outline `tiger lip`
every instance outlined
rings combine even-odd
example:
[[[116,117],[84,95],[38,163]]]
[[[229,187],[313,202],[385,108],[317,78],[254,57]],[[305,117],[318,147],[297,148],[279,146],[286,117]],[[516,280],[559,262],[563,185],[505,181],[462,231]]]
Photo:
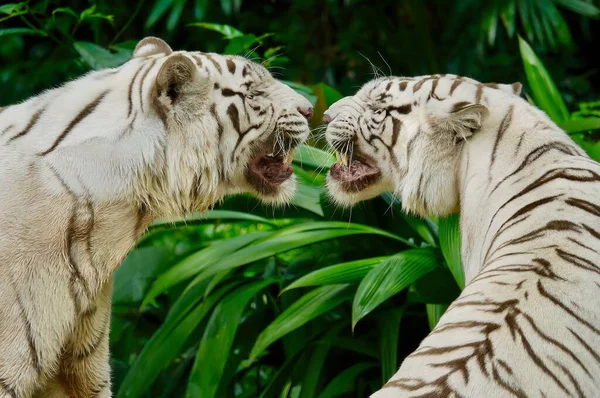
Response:
[[[272,153],[263,153],[255,157],[250,163],[247,169],[246,177],[251,184],[261,193],[267,193],[275,189],[284,182],[289,179],[293,172],[291,165],[293,158],[294,148],[282,155],[276,155]]]
[[[336,156],[337,162],[330,168],[330,175],[332,179],[339,182],[346,191],[353,192],[358,192],[363,190],[377,181],[381,176],[381,171],[371,159],[361,154],[354,154],[352,158],[347,155],[343,155],[336,151]]]

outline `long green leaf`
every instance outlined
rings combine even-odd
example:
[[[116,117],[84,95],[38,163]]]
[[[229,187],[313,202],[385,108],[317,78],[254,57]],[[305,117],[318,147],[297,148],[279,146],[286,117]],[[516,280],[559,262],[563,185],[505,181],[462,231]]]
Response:
[[[428,318],[428,322],[430,330],[433,330],[448,307],[448,305],[444,304],[426,304],[426,310]]]
[[[448,266],[461,290],[465,288],[465,278],[463,270],[461,255],[461,239],[459,223],[459,217],[456,215],[452,215],[439,220],[439,237],[441,250]]]
[[[382,384],[384,384],[398,371],[398,358],[397,358],[401,319],[404,313],[404,308],[399,308],[387,312],[381,315],[378,320],[378,326],[380,349],[380,355]]]
[[[424,248],[420,249],[410,249],[393,256],[376,267],[367,274],[360,283],[353,301],[352,316],[352,327],[354,328],[357,322],[372,311],[379,305],[388,299],[406,288],[416,280],[434,269],[439,265],[440,261],[437,255],[437,251],[432,248]]]
[[[563,7],[581,15],[590,18],[596,18],[600,17],[600,9],[594,6],[591,2],[587,2],[582,0],[555,0],[553,1]]]
[[[265,231],[242,235],[216,242],[206,248],[188,256],[157,278],[152,285],[141,306],[143,308],[151,302],[159,295],[165,292],[170,288],[192,277],[203,270],[218,262],[232,252],[249,245],[272,233]]]
[[[162,369],[170,363],[181,351],[186,341],[202,320],[214,306],[232,286],[222,288],[180,319],[168,318],[147,343],[129,370],[116,397],[137,397],[142,395],[152,384]]]
[[[74,47],[84,61],[92,68],[96,70],[106,68],[115,67],[129,60],[130,56],[127,52],[122,52],[112,53],[102,47],[90,42],[79,41],[74,43]]]
[[[316,270],[300,278],[282,290],[282,293],[288,290],[303,287],[325,285],[351,283],[356,282],[363,278],[368,272],[392,256],[383,256],[342,263]]]
[[[357,377],[362,373],[376,366],[376,364],[371,362],[359,362],[346,369],[336,376],[322,391],[317,398],[339,398],[355,391]]]
[[[570,115],[563,99],[554,82],[541,61],[527,42],[519,36],[519,43],[521,55],[525,71],[532,93],[533,98],[537,106],[547,113],[555,122],[560,123],[570,118]]]
[[[41,30],[26,28],[7,28],[5,29],[0,29],[0,37],[5,36],[9,36],[16,35],[21,36],[25,35],[46,36],[47,36],[47,33]]]
[[[233,39],[233,38],[242,36],[245,34],[240,31],[228,25],[211,23],[206,23],[202,22],[200,23],[194,23],[187,25],[193,27],[198,27],[210,30],[215,31],[222,34],[226,39]]]
[[[339,222],[321,221],[323,222],[310,222],[293,225],[271,233],[264,237],[258,239],[225,257],[221,257],[219,262],[209,264],[205,262],[202,266],[202,272],[191,282],[190,287],[220,272],[231,269],[287,251],[315,243],[347,236],[364,234],[382,236],[411,245],[413,245],[404,239],[383,230],[365,225]],[[200,254],[198,258],[204,258]]]
[[[245,221],[268,224],[269,225],[276,225],[275,221],[249,213],[227,210],[213,210],[203,213],[194,213],[194,214],[181,219],[167,220],[160,219],[152,223],[150,227],[169,226],[173,225],[174,226],[182,224],[184,225],[193,222],[208,222],[220,220],[226,220]]]
[[[342,322],[330,329],[320,341],[316,344],[308,364],[307,369],[300,382],[301,388],[299,398],[311,398],[315,397],[318,384],[321,377],[323,368],[328,354],[335,338],[338,336],[344,325]]]
[[[327,169],[335,163],[335,157],[330,153],[314,147],[306,145],[300,145],[294,152],[294,161],[304,166],[305,165],[315,168],[319,169],[323,168]]]
[[[166,13],[168,9],[172,7],[174,0],[156,0],[151,10],[146,23],[146,28],[150,28],[154,26],[159,19]]]
[[[557,124],[568,133],[575,133],[587,131],[600,129],[600,118],[596,117],[588,117],[590,118],[573,119],[565,120]]]
[[[209,320],[204,332],[189,379],[186,396],[191,398],[196,397],[211,397],[215,395],[220,383],[241,318],[249,301],[268,285],[275,283],[278,279],[268,279],[243,286],[228,294],[222,300],[215,308]]]
[[[352,297],[352,292],[347,285],[333,285],[320,287],[308,293],[295,302],[281,314],[268,326],[263,331],[257,339],[254,346],[251,351],[247,364],[254,362],[264,351],[267,347],[285,335],[305,324],[311,320],[331,310]]]

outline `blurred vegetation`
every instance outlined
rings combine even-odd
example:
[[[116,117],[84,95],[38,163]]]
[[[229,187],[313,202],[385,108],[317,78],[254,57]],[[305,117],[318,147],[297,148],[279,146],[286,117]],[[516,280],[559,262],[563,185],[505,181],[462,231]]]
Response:
[[[328,200],[322,186],[332,156],[316,147],[304,146],[295,154],[294,168],[302,184],[293,205],[285,209],[268,208],[243,195],[229,198],[215,210],[192,218],[183,223],[156,222],[116,273],[111,338],[114,394],[118,397],[363,397],[380,387],[433,326],[464,285],[460,259],[460,238],[456,216],[440,220],[414,218],[403,213],[400,204],[389,193],[349,210],[336,209]],[[276,75],[315,103],[314,128],[325,108],[343,95],[351,94],[375,74],[413,75],[435,73],[456,73],[487,82],[524,82],[527,98],[544,110],[596,159],[600,159],[597,131],[600,127],[600,75],[597,65],[599,2],[582,0],[343,0],[311,0],[263,1],[231,0],[45,1],[32,1],[0,4],[0,105],[12,104],[91,70],[125,63],[137,41],[148,34],[166,39],[173,48],[248,55],[266,64]]]

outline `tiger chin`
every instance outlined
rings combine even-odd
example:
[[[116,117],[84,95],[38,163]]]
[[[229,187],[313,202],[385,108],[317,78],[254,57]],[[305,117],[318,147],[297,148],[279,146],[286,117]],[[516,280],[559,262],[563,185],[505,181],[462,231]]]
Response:
[[[521,84],[481,83],[469,78],[452,75],[433,75],[414,77],[388,77],[368,82],[353,96],[340,99],[325,112],[326,139],[339,158],[327,177],[330,195],[340,204],[349,205],[389,191],[401,200],[404,210],[423,216],[441,217],[458,211],[460,218],[462,262],[466,285],[460,296],[450,305],[433,330],[403,362],[398,371],[372,398],[439,397],[536,397],[597,396],[600,383],[600,289],[600,164],[591,159],[543,112],[520,97]]]
[[[198,52],[174,51],[164,41],[149,36],[138,43],[131,60],[117,68],[95,71],[23,102],[0,109],[0,319],[0,397],[110,397],[109,338],[112,274],[153,219],[176,217],[209,208],[227,194],[249,192],[267,202],[280,203],[290,200],[296,185],[291,166],[293,150],[309,136],[308,120],[313,112],[310,102],[276,79],[262,66],[241,57]]]

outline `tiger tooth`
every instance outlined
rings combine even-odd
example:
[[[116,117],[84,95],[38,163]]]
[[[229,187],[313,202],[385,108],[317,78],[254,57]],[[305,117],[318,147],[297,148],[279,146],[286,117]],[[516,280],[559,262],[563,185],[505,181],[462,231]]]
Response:
[[[292,149],[284,156],[283,163],[287,166],[289,167],[291,164],[293,160],[293,158],[294,150]]]
[[[348,157],[347,155],[343,155],[337,151],[336,152],[336,161],[337,163],[341,163],[344,166],[348,166]]]

